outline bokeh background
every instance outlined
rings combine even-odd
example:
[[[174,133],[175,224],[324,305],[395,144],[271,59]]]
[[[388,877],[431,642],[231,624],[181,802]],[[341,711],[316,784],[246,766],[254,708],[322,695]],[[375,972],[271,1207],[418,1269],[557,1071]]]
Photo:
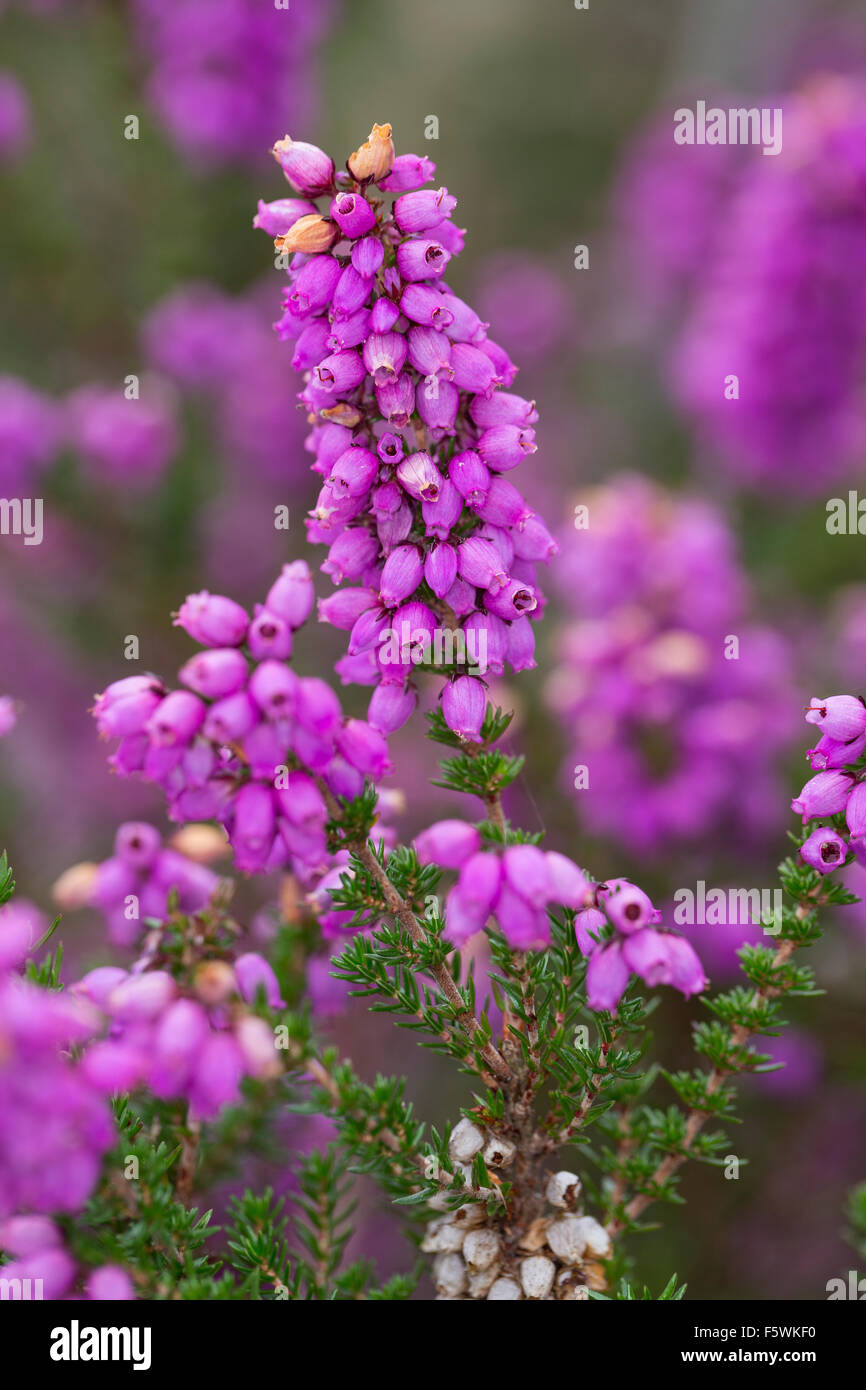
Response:
[[[866,637],[865,537],[827,533],[827,500],[866,486],[866,22],[856,6],[817,0],[655,0],[655,4],[512,0],[292,0],[287,11],[260,0],[9,0],[0,6],[0,300],[0,496],[44,497],[44,544],[0,536],[0,693],[13,701],[15,725],[0,742],[0,829],[23,896],[50,915],[52,882],[72,863],[107,857],[118,821],[142,816],[165,828],[157,789],[111,776],[87,711],[95,691],[133,669],[174,673],[190,648],[168,617],[186,593],[207,586],[249,604],[261,598],[283,560],[306,553],[302,516],[315,495],[288,346],[274,337],[280,281],[269,240],[250,226],[258,198],[281,198],[286,187],[267,149],[287,131],[342,156],[362,142],[373,121],[391,121],[398,150],[431,156],[470,236],[448,278],[522,367],[515,389],[539,402],[538,451],[517,481],[559,536],[535,670],[495,693],[516,710],[513,738],[528,758],[509,810],[598,876],[631,875],[667,907],[681,886],[772,887],[808,745],[801,709],[813,694],[862,690]],[[750,1161],[736,1183],[709,1169],[686,1175],[687,1204],[638,1245],[643,1277],[656,1288],[676,1269],[694,1297],[816,1299],[854,1260],[844,1240],[844,1193],[866,1173],[866,909],[854,907],[831,922],[814,961],[828,998],[794,1007],[792,1026],[774,1047],[786,1069],[749,1084],[731,1150]],[[444,1065],[395,1052],[391,1035],[354,1004],[325,1024],[366,1071],[407,1067],[419,1106],[434,1122],[453,1112],[462,1094]],[[777,160],[752,147],[676,147],[672,111],[696,100],[783,108],[785,149]],[[394,740],[407,834],[431,822],[449,802],[426,785],[436,757],[411,727]],[[667,997],[656,1016],[658,1053],[668,1065],[688,1064],[690,1009]],[[60,934],[78,966],[105,959],[104,932],[96,916],[67,914]],[[368,1202],[357,1241],[392,1270],[406,1259],[387,1220]],[[694,930],[716,984],[725,983],[744,928]],[[323,673],[339,650],[325,626],[307,630],[302,666]],[[278,883],[246,882],[240,900],[251,917],[279,895]],[[725,401],[722,380],[737,373],[741,399]],[[291,509],[288,535],[272,523],[278,505]],[[139,638],[139,664],[125,662],[128,637]],[[589,529],[575,529],[575,507],[588,507]],[[576,767],[588,768],[589,788],[574,789]]]

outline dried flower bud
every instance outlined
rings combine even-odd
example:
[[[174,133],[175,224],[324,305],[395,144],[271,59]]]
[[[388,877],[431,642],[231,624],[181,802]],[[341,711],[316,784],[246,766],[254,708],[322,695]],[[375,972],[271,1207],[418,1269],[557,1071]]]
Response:
[[[581,1220],[571,1215],[567,1215],[553,1222],[547,1230],[547,1243],[551,1251],[561,1260],[568,1264],[576,1264],[582,1259],[586,1246],[586,1239]]]
[[[455,1253],[446,1253],[438,1256],[434,1263],[434,1279],[438,1292],[447,1297],[456,1297],[465,1291],[467,1286],[467,1272],[466,1267],[460,1255]]]
[[[302,217],[282,236],[275,238],[274,244],[277,250],[286,253],[300,252],[306,254],[314,254],[328,251],[340,237],[340,229],[336,222],[317,214],[310,214]]]
[[[99,866],[96,862],[84,861],[72,866],[62,873],[53,885],[51,891],[52,897],[57,906],[68,911],[87,906],[98,874]]]
[[[354,152],[347,161],[348,170],[358,182],[378,181],[386,177],[393,167],[395,156],[395,151],[391,136],[391,124],[380,125],[374,124],[369,136],[362,146]]]
[[[198,998],[204,1003],[210,1005],[224,1002],[239,990],[233,968],[225,961],[210,960],[204,962],[196,969],[193,981],[193,987]]]
[[[581,1188],[581,1180],[577,1175],[565,1169],[551,1175],[548,1181],[546,1189],[546,1199],[553,1206],[560,1208],[573,1208],[577,1201]]]
[[[176,832],[170,839],[170,846],[197,863],[209,864],[225,856],[231,849],[224,829],[202,823],[189,823]]]
[[[520,1269],[521,1284],[526,1297],[535,1300],[544,1299],[551,1289],[556,1271],[555,1263],[546,1256],[530,1256],[522,1262]]]
[[[465,1226],[456,1226],[451,1220],[449,1215],[434,1220],[428,1224],[421,1248],[422,1252],[435,1254],[456,1252],[460,1250],[463,1244],[466,1233]]]
[[[487,1301],[512,1301],[522,1299],[521,1287],[514,1279],[507,1277],[495,1279],[487,1295]]]
[[[474,1273],[470,1272],[468,1282],[468,1291],[470,1298],[477,1299],[488,1298],[490,1290],[497,1277],[499,1266],[498,1261],[488,1268]]]
[[[463,1245],[463,1256],[471,1274],[489,1268],[498,1262],[500,1246],[498,1238],[494,1231],[488,1228],[467,1231]]]
[[[513,1160],[516,1152],[514,1144],[492,1133],[483,1152],[484,1163],[489,1167],[501,1167],[508,1166]]]
[[[611,1251],[611,1240],[607,1231],[594,1217],[581,1217],[579,1221],[582,1237],[585,1243],[586,1253],[601,1258],[607,1257]]]
[[[483,1147],[485,1140],[483,1131],[467,1118],[463,1118],[457,1124],[451,1134],[448,1147],[450,1156],[456,1163],[470,1163],[474,1157]]]

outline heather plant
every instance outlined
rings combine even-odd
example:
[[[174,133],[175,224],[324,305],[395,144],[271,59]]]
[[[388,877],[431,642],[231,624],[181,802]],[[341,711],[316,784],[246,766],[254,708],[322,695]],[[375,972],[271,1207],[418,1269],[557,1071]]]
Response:
[[[367,720],[348,713],[329,683],[303,671],[304,627],[314,610],[314,578],[303,558],[287,563],[252,613],[228,596],[203,590],[184,599],[173,619],[195,644],[173,688],[148,671],[112,682],[92,709],[116,773],[158,786],[183,838],[169,845],[144,821],[121,825],[112,857],[64,876],[62,898],[101,907],[123,964],[102,963],[64,984],[61,953],[16,905],[5,857],[0,871],[0,1239],[6,1277],[41,1282],[45,1296],[99,1299],[407,1299],[428,1270],[439,1300],[567,1300],[683,1297],[676,1275],[653,1292],[634,1281],[631,1242],[649,1208],[679,1201],[679,1170],[688,1159],[721,1166],[730,1144],[716,1127],[733,1116],[735,1078],[773,1065],[756,1040],[779,1032],[784,1000],[817,989],[795,954],[819,940],[819,908],[853,899],[832,875],[863,850],[866,705],[849,695],[813,700],[806,717],[822,736],[810,755],[815,774],[792,804],[804,823],[780,872],[786,907],[764,926],[768,942],[742,948],[743,984],[712,997],[699,957],[633,882],[600,877],[513,822],[509,794],[524,765],[506,744],[512,716],[489,698],[489,675],[532,665],[533,623],[544,609],[535,569],[557,550],[546,528],[503,474],[534,449],[534,405],[510,393],[516,369],[441,276],[464,237],[449,221],[455,198],[430,189],[431,161],[395,153],[389,125],[376,125],[341,173],[321,149],[285,138],[274,151],[297,196],[261,206],[256,221],[276,237],[289,275],[279,333],[292,338],[322,491],[310,515],[310,540],[329,546],[322,570],[338,587],[320,605],[320,618],[350,634],[341,679],[374,688]],[[333,1046],[307,995],[308,965],[325,942],[334,953],[330,974],[459,1072],[465,1102],[437,1127],[420,1118],[401,1075],[368,1078]],[[431,698],[426,733],[443,751],[440,780],[461,809],[408,840],[399,833],[388,736],[415,717],[420,686]],[[250,1160],[278,1158],[285,1114],[326,1116],[333,1139],[296,1157],[289,1200],[243,1182],[225,1222],[215,1223],[209,1203],[219,1183],[248,1176]],[[403,1217],[411,1246],[402,1271],[386,1278],[349,1250],[355,1183],[365,1176]],[[693,1025],[698,1068],[663,1074],[652,1059],[647,1025],[661,985],[703,1000],[710,1017]],[[262,943],[239,917],[232,877],[216,873],[215,841],[240,875],[281,881],[272,936]],[[468,631],[484,638],[488,669],[463,670]]]

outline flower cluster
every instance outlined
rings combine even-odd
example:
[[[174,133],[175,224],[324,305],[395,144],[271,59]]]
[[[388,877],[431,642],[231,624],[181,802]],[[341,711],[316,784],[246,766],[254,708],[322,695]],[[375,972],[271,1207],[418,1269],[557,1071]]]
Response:
[[[56,1301],[70,1293],[78,1273],[76,1261],[64,1246],[62,1233],[57,1224],[44,1215],[19,1214],[0,1221],[0,1248],[11,1258],[3,1266],[3,1278],[7,1280],[22,1280],[24,1287],[39,1291],[36,1296]],[[134,1286],[128,1274],[117,1265],[103,1265],[88,1272],[84,1285],[84,1297],[89,1301],[128,1301],[135,1298]]]
[[[499,1226],[488,1219],[485,1205],[478,1203],[447,1210],[445,1193],[430,1202],[445,1213],[428,1222],[421,1250],[434,1255],[433,1274],[438,1300],[539,1301],[580,1301],[588,1299],[590,1291],[606,1287],[602,1262],[612,1251],[611,1237],[595,1218],[582,1214],[580,1177],[562,1169],[549,1175],[544,1192],[545,1213],[533,1227],[532,1253],[515,1256],[506,1249]],[[508,1172],[516,1157],[514,1144],[468,1118],[462,1118],[449,1137],[449,1157],[455,1170],[471,1181],[473,1159],[480,1154],[488,1170]]]
[[[206,649],[190,659],[178,673],[184,688],[170,691],[153,675],[127,677],[109,686],[97,699],[93,710],[101,734],[122,740],[110,762],[120,774],[140,773],[163,788],[168,799],[170,818],[177,822],[216,820],[226,826],[240,872],[265,872],[288,865],[303,883],[328,867],[325,828],[328,817],[325,793],[352,798],[362,792],[366,778],[376,782],[390,768],[384,737],[363,720],[345,718],[331,686],[316,678],[298,676],[289,665],[295,631],[308,618],[313,602],[313,583],[305,562],[287,564],[252,617],[231,598],[203,592],[187,597],[174,620]]]
[[[426,190],[436,168],[428,158],[395,154],[389,126],[374,126],[368,141],[349,158],[344,172],[318,147],[284,138],[272,151],[298,197],[260,204],[256,222],[291,260],[278,333],[295,341],[293,366],[306,377],[300,396],[313,426],[308,444],[324,482],[308,525],[310,540],[330,546],[323,570],[342,590],[320,604],[320,618],[349,633],[347,654],[336,666],[342,680],[375,687],[368,718],[383,734],[395,731],[410,717],[417,699],[411,672],[419,665],[452,677],[442,694],[445,720],[462,739],[477,743],[484,710],[483,673],[534,666],[531,616],[539,616],[542,604],[535,568],[557,551],[548,529],[505,475],[535,450],[533,403],[509,392],[517,369],[472,308],[452,292],[442,276],[465,236],[450,220],[457,200],[444,188]],[[329,199],[322,213],[316,199]]]
[[[844,815],[848,838],[830,826],[819,826],[811,832],[800,848],[802,860],[823,875],[844,864],[850,849],[860,863],[866,863],[866,784],[855,767],[866,748],[866,705],[862,699],[849,695],[837,695],[821,699],[813,696],[805,720],[820,731],[821,737],[807,756],[815,775],[809,779],[792,803],[792,810],[801,815],[804,825],[812,820]]]
[[[209,1119],[240,1099],[240,1085],[245,1077],[272,1078],[281,1072],[273,1028],[250,1008],[262,994],[269,1010],[285,1008],[275,975],[266,959],[250,951],[231,961],[222,957],[202,958],[194,968],[189,989],[166,969],[149,968],[150,960],[145,956],[128,971],[115,967],[97,967],[73,987],[73,993],[99,1009],[108,1021],[108,1034],[88,1047],[80,1066],[91,1085],[108,1093],[125,1092],[144,1084],[160,1099],[186,1098],[195,1117]]]
[[[253,162],[267,140],[275,109],[306,120],[315,98],[315,52],[335,9],[334,0],[292,0],[291,5],[262,4],[259,0],[217,0],[204,6],[197,0],[132,0],[132,14],[141,48],[153,64],[147,80],[148,94],[178,148],[198,163]]]
[[[780,634],[755,625],[749,617],[749,597],[730,531],[718,511],[700,499],[673,497],[643,479],[626,475],[600,491],[581,497],[589,524],[565,537],[557,570],[563,600],[576,614],[558,636],[560,664],[547,686],[549,704],[558,713],[570,743],[563,776],[592,827],[645,856],[723,828],[744,843],[773,826],[780,794],[775,767],[792,713],[788,650]],[[751,774],[745,786],[741,771],[747,759]]]
[[[567,856],[529,844],[509,845],[501,854],[483,848],[480,833],[474,826],[456,819],[438,822],[415,838],[419,862],[457,871],[459,877],[446,898],[444,938],[457,947],[462,946],[494,916],[509,946],[516,950],[545,949],[550,943],[549,907],[556,903],[573,911],[578,948],[590,960],[587,969],[587,998],[592,1009],[615,1011],[633,973],[641,977],[650,987],[667,983],[688,996],[706,988],[706,977],[694,949],[681,935],[656,929],[662,916],[642,890],[623,878],[595,884]]]
[[[138,940],[146,918],[163,918],[168,910],[169,898],[174,894],[179,912],[193,913],[205,906],[212,897],[220,880],[212,870],[170,847],[163,845],[159,830],[145,822],[126,822],[119,827],[115,839],[113,855],[95,867],[87,901],[102,911],[106,918],[109,939],[119,946],[131,946]]]
[[[776,159],[753,159],[737,146],[674,147],[667,116],[663,141],[643,141],[625,172],[618,200],[631,226],[632,258],[640,279],[649,272],[656,282],[654,332],[660,303],[677,322],[667,373],[670,394],[694,428],[712,459],[749,484],[771,479],[804,492],[819,490],[859,460],[866,435],[866,402],[861,388],[866,347],[863,282],[859,270],[866,248],[866,181],[863,158],[866,100],[863,83],[834,74],[770,104],[784,107],[785,145]],[[657,218],[660,201],[672,211],[670,217]]]
[[[8,376],[0,378],[0,487],[7,492],[27,491],[57,458],[65,446],[77,453],[90,480],[112,487],[152,488],[157,485],[179,449],[179,433],[176,397],[166,383],[155,376],[142,379],[137,397],[127,397],[122,388],[90,383],[71,393],[65,400],[52,400],[18,379]]]
[[[114,1141],[114,1131],[107,1101],[80,1065],[72,1061],[64,1050],[88,1042],[100,1029],[100,1017],[87,1001],[42,989],[13,974],[0,975],[0,1219],[22,1211],[41,1213],[77,1211],[85,1204],[100,1174],[103,1157]]]

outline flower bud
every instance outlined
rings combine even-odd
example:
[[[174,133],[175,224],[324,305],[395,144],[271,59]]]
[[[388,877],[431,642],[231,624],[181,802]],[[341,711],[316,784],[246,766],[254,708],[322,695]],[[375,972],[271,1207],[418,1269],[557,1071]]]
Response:
[[[469,1163],[483,1147],[485,1138],[484,1133],[479,1127],[467,1118],[463,1117],[452,1130],[449,1140],[448,1148],[450,1157],[456,1162]]]
[[[340,229],[336,222],[315,213],[299,218],[286,233],[275,238],[275,247],[279,252],[287,254],[299,253],[309,255],[328,252],[340,237]]]
[[[577,1203],[581,1189],[581,1181],[578,1175],[567,1170],[560,1170],[549,1177],[545,1191],[546,1200],[554,1207],[566,1209],[573,1208]]]
[[[861,700],[849,695],[830,696],[823,700],[817,697],[813,697],[805,717],[807,723],[817,725],[821,733],[841,742],[846,742],[862,734],[866,729],[866,706]]]
[[[460,676],[444,686],[441,695],[442,711],[447,725],[463,742],[481,743],[481,730],[486,709],[486,689],[481,681],[471,676]]]
[[[264,231],[273,238],[284,236],[302,217],[317,215],[315,204],[307,200],[291,199],[281,199],[270,202],[259,200],[257,214],[253,221],[253,227]]]
[[[180,626],[196,641],[207,647],[234,647],[243,643],[249,624],[249,617],[242,607],[229,598],[203,590],[187,597],[173,620],[175,626]]]
[[[535,1255],[523,1260],[520,1267],[520,1279],[524,1294],[528,1299],[539,1300],[545,1298],[552,1288],[556,1269],[552,1260],[545,1256]]]
[[[88,905],[99,867],[97,863],[90,861],[82,861],[64,871],[57,879],[51,889],[52,900],[64,911],[71,911]]]
[[[523,1297],[520,1285],[513,1279],[509,1277],[502,1277],[496,1279],[490,1287],[487,1297],[487,1301],[512,1301],[519,1300]]]
[[[392,169],[395,161],[395,151],[391,136],[391,124],[382,125],[374,124],[367,140],[348,157],[347,167],[353,178],[360,183],[371,181],[378,182],[388,176]]]
[[[791,802],[791,809],[802,816],[804,824],[813,817],[833,815],[844,810],[853,786],[852,778],[846,773],[836,770],[820,772],[806,783],[797,797]]]
[[[179,672],[180,680],[197,694],[209,699],[219,698],[235,693],[243,687],[249,674],[247,660],[236,647],[212,648],[196,654],[186,662]]]
[[[800,856],[804,862],[823,874],[830,872],[843,864],[847,856],[848,847],[844,839],[833,830],[826,827],[821,827],[812,832],[800,848]],[[850,807],[859,788],[857,788],[850,798],[848,810],[850,814]]]
[[[293,141],[288,135],[275,144],[271,152],[280,165],[287,179],[298,192],[312,198],[317,197],[329,190],[333,185],[335,170],[334,162],[324,151],[309,143]]]
[[[375,226],[375,211],[367,200],[361,195],[350,193],[341,193],[334,198],[330,206],[330,214],[346,237],[353,239],[363,236]]]
[[[500,1249],[499,1239],[494,1231],[488,1228],[482,1228],[468,1231],[463,1244],[463,1257],[471,1274],[488,1269],[498,1262]]]
[[[433,1276],[438,1292],[444,1296],[454,1298],[464,1292],[467,1286],[467,1272],[465,1264],[461,1256],[457,1253],[440,1254],[434,1261]]]

